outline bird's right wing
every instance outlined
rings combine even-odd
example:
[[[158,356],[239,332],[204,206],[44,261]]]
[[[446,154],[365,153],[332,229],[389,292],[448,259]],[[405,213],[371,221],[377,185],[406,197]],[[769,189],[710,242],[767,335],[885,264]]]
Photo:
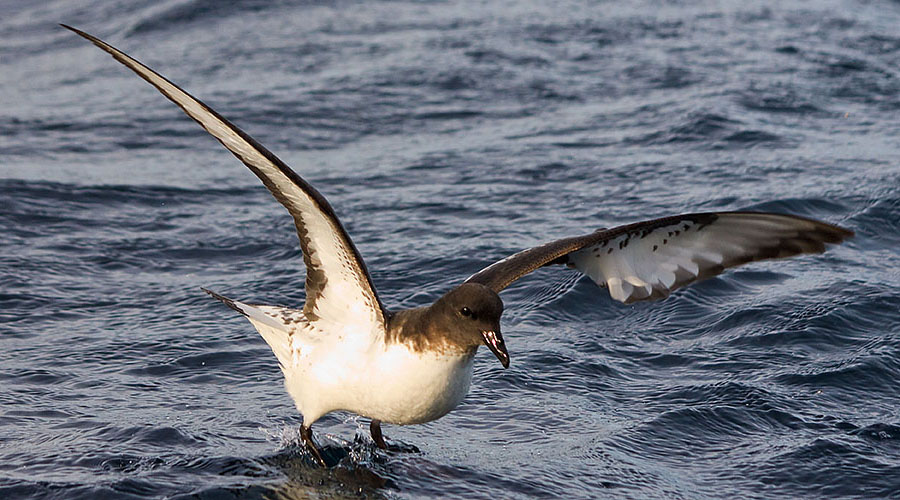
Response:
[[[731,267],[757,260],[784,258],[805,253],[822,253],[826,244],[836,244],[853,235],[852,231],[823,222],[791,215],[751,212],[720,212],[687,214],[640,222],[580,236],[558,240],[520,252],[487,267],[466,280],[484,285],[498,292],[525,275],[547,264],[565,264],[584,273],[599,285],[607,287],[612,298],[625,303],[662,298],[674,290],[695,281],[716,275]]]
[[[306,290],[307,300],[303,312],[311,322],[322,321],[364,332],[383,332],[385,327],[385,312],[361,256],[330,205],[322,195],[271,152],[250,136],[202,102],[195,98],[161,75],[116,48],[89,34],[69,26],[63,26],[90,41],[152,85],[212,135],[259,177],[271,193],[289,212],[294,219],[306,268]]]

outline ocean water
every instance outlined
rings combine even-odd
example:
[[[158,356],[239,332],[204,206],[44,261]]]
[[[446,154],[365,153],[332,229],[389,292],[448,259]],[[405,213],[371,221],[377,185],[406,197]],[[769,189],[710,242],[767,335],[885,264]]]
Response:
[[[441,2],[60,0],[36,3],[1,0],[0,31],[0,498],[574,498],[900,498],[900,30],[900,2],[788,1],[761,7],[752,2],[445,1]],[[297,442],[301,420],[285,390],[275,358],[247,321],[200,292],[201,285],[246,301],[301,305],[304,269],[290,218],[249,171],[156,91],[94,47],[57,25],[62,21],[104,38],[184,86],[268,146],[329,198],[362,253],[385,303],[392,309],[426,304],[480,268],[521,248],[603,227],[682,212],[747,209],[793,213],[847,226],[857,237],[821,255],[749,265],[679,291],[664,301],[626,306],[564,269],[543,269],[505,291],[504,331],[513,364],[505,371],[485,348],[478,354],[471,393],[455,412],[427,425],[384,427],[387,438],[418,447],[419,452],[385,453],[370,445],[366,420],[337,412],[317,422],[314,432],[341,464],[326,471],[313,466]]]

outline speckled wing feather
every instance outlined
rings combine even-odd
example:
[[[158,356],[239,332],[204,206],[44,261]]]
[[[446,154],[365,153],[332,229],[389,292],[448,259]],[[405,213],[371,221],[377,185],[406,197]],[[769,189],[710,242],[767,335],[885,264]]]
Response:
[[[62,25],[87,39],[136,73],[156,88],[217,139],[255,174],[282,205],[286,207],[294,219],[306,268],[306,291],[307,299],[303,312],[310,321],[326,321],[367,332],[384,331],[384,310],[363,260],[327,200],[309,184],[272,153],[250,136],[206,105],[151,69],[96,37],[71,27]]]
[[[783,258],[805,253],[822,253],[826,244],[837,244],[854,234],[849,230],[819,221],[790,215],[749,212],[723,212],[687,214],[635,223],[586,235],[558,240],[520,252],[487,267],[469,278],[467,282],[481,283],[498,292],[526,274],[548,264],[565,264],[586,274],[598,284],[607,287],[613,299],[626,303],[663,298],[676,289],[692,282],[719,274],[728,268],[756,260]]]

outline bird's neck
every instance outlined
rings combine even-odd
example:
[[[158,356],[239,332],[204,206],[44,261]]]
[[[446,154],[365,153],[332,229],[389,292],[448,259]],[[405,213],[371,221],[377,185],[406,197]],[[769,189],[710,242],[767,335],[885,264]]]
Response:
[[[474,353],[477,348],[477,344],[474,345],[455,335],[453,331],[441,328],[441,322],[436,320],[437,315],[431,305],[394,312],[390,317],[385,339],[386,343],[404,343],[413,350],[418,352],[433,351],[461,354]]]

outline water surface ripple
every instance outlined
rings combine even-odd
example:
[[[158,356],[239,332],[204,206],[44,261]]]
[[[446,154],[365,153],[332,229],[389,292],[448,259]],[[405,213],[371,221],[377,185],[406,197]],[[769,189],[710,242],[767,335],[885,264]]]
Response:
[[[900,498],[900,35],[900,3],[788,0],[768,9],[746,2],[394,2],[51,1],[38,4],[1,0],[0,35],[0,477],[0,498],[427,498]],[[243,166],[152,89],[84,41],[57,26],[61,21],[109,40],[188,88],[270,147],[329,198],[359,247],[389,308],[426,304],[482,266],[529,245],[595,228],[687,211],[748,209],[790,212],[848,226],[858,237],[823,255],[749,266],[675,293],[664,302],[622,306],[591,284],[561,270],[542,270],[505,291],[505,330],[513,365],[504,372],[486,351],[477,356],[473,390],[456,412],[428,425],[384,428],[387,437],[417,446],[422,452],[387,454],[372,448],[362,419],[335,413],[316,425],[339,467],[317,471],[296,444],[300,418],[284,391],[275,358],[249,324],[199,291],[202,285],[246,300],[291,305],[303,301],[303,266],[290,218]]]

